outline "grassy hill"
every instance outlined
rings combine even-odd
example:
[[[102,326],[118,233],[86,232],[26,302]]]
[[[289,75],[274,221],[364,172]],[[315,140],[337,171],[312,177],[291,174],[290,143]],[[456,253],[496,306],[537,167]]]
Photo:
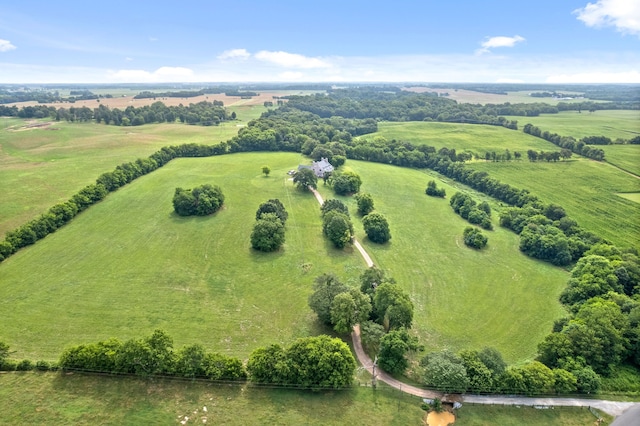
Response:
[[[623,247],[637,246],[640,240],[640,205],[617,194],[622,193],[640,193],[640,180],[604,162],[594,162],[575,155],[570,161],[551,163],[526,161],[527,149],[557,151],[558,147],[541,139],[523,133],[494,126],[483,126],[442,123],[380,123],[379,132],[367,137],[373,138],[378,135],[391,139],[403,140],[416,144],[424,144],[434,146],[438,149],[444,146],[458,150],[469,150],[480,154],[489,151],[502,152],[506,149],[523,152],[523,160],[499,163],[479,161],[469,163],[468,167],[487,172],[493,177],[518,188],[528,189],[544,201],[561,205],[583,227]],[[607,154],[619,150],[614,157],[619,165],[634,170],[635,164],[640,164],[640,150],[633,146],[607,146]]]
[[[7,314],[3,337],[17,352],[16,357],[55,359],[65,346],[112,337],[124,339],[148,334],[155,328],[163,328],[176,339],[176,346],[199,342],[213,350],[245,358],[255,347],[284,342],[321,331],[306,302],[314,277],[332,271],[354,286],[365,265],[355,250],[337,251],[322,236],[318,204],[311,194],[296,191],[285,172],[306,160],[294,153],[250,153],[198,159],[179,159],[115,192],[76,218],[72,223],[0,264],[0,309]],[[358,235],[379,265],[409,291],[416,306],[415,328],[428,348],[449,347],[456,349],[496,346],[510,362],[532,357],[537,343],[563,311],[556,299],[566,280],[566,271],[527,258],[517,250],[517,236],[500,228],[490,234],[489,248],[481,253],[465,247],[460,240],[466,223],[453,213],[446,200],[428,198],[423,191],[430,176],[419,171],[356,161],[348,163],[364,180],[363,190],[373,193],[377,210],[389,217],[393,238],[389,245],[369,244],[359,223]],[[249,239],[258,205],[270,198],[279,198],[288,210],[287,241],[283,250],[269,255],[251,251]],[[176,187],[190,188],[203,183],[220,184],[226,196],[225,208],[211,217],[184,219],[173,214],[171,200]],[[268,179],[260,173],[264,163],[273,169]],[[333,196],[321,185],[325,198]]]

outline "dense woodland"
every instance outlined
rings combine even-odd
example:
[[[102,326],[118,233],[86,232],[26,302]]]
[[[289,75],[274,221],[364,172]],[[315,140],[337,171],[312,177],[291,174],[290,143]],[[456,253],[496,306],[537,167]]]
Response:
[[[291,97],[288,105],[266,113],[259,119],[251,121],[230,140],[216,145],[185,145],[165,147],[147,158],[120,165],[114,171],[105,173],[66,202],[56,205],[40,217],[8,233],[0,245],[0,260],[46,236],[71,220],[79,213],[120,187],[178,157],[199,157],[249,151],[292,151],[315,157],[358,159],[406,167],[429,168],[488,195],[510,206],[500,213],[500,225],[520,235],[520,250],[529,256],[571,269],[571,276],[560,300],[567,308],[567,317],[558,321],[549,335],[539,346],[538,360],[523,366],[495,369],[482,360],[481,352],[429,354],[423,361],[426,385],[455,391],[520,392],[524,393],[573,392],[596,392],[600,376],[608,375],[623,363],[640,367],[640,264],[637,247],[618,247],[583,228],[566,214],[562,206],[547,203],[525,189],[515,188],[490,177],[488,173],[475,171],[465,166],[466,157],[452,149],[442,149],[395,140],[354,138],[376,131],[378,119],[410,120],[427,118],[448,121],[454,117],[458,120],[485,122],[487,116],[494,124],[511,126],[509,122],[487,113],[488,106],[461,106],[452,101],[431,95],[366,90],[335,92],[328,96]],[[405,318],[395,327],[385,323],[384,312],[376,310],[375,294],[372,299],[376,323],[396,333],[386,338],[390,347],[403,341],[407,351],[418,347],[401,332],[412,323]],[[477,217],[478,224],[485,222],[489,212],[461,195],[452,198],[452,206],[462,215]],[[433,381],[445,371],[456,371],[461,380],[456,388],[447,388],[447,384]],[[582,154],[588,144],[579,140],[571,149]],[[330,309],[325,309],[323,321],[333,325]],[[275,347],[269,350],[286,354],[286,349]],[[531,125],[527,133],[537,133]],[[157,102],[156,108],[165,111]]]

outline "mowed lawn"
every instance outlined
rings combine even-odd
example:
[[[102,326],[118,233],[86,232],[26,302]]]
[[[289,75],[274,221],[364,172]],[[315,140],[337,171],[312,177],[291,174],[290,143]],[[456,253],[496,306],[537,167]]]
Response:
[[[380,122],[378,126],[378,132],[359,137],[363,139],[372,139],[377,136],[381,136],[388,140],[406,141],[416,145],[428,145],[439,149],[445,147],[450,149],[454,148],[457,152],[470,151],[483,157],[486,152],[504,153],[505,149],[509,149],[512,153],[518,150],[526,159],[526,151],[530,149],[550,151],[557,150],[555,146],[541,139],[525,134],[520,131],[511,130],[500,126],[478,125],[454,123],[424,122]]]
[[[198,342],[213,350],[245,358],[257,347],[323,332],[306,303],[315,276],[331,271],[353,286],[366,265],[354,249],[336,250],[322,237],[318,203],[310,194],[296,190],[285,172],[306,159],[294,153],[250,153],[195,159],[179,159],[119,190],[74,219],[72,223],[0,264],[0,309],[3,313],[3,338],[21,358],[54,360],[66,346],[114,337],[125,339],[146,335],[160,327],[174,337],[177,347]],[[377,210],[388,216],[393,236],[391,243],[380,247],[366,240],[359,219],[354,218],[358,235],[376,262],[409,291],[415,304],[415,329],[428,349],[448,347],[454,350],[495,346],[511,363],[533,357],[537,343],[548,333],[554,320],[563,315],[557,298],[566,281],[566,271],[524,257],[517,249],[517,236],[501,228],[489,234],[489,247],[482,253],[466,248],[460,239],[466,223],[452,212],[446,200],[429,198],[423,193],[430,176],[424,172],[350,160],[347,164],[363,177],[363,190],[374,195]],[[280,198],[289,212],[285,247],[279,253],[265,254],[251,251],[249,239],[258,205],[270,198]],[[204,183],[220,184],[226,196],[225,208],[212,216],[203,218],[179,218],[172,213],[171,198],[176,187],[191,187]],[[261,166],[267,164],[273,169],[269,178],[261,175]],[[326,198],[332,197],[327,187],[319,186]],[[451,196],[454,189],[445,186]]]
[[[518,236],[498,226],[498,211],[493,213],[495,230],[486,232],[489,240],[486,250],[476,251],[465,246],[462,239],[463,229],[470,224],[453,212],[448,200],[457,190],[468,191],[477,201],[488,200],[494,209],[498,207],[491,199],[447,180],[443,181],[436,173],[348,160],[347,164],[363,178],[362,191],[373,195],[376,210],[387,217],[392,235],[391,241],[384,245],[372,243],[366,237],[359,218],[355,216],[357,236],[378,266],[384,270],[410,293],[415,307],[414,328],[428,351],[448,348],[456,351],[462,349],[481,349],[486,346],[492,346],[500,350],[509,362],[517,362],[534,357],[537,345],[551,329],[554,320],[563,316],[563,310],[558,301],[558,297],[568,278],[566,271],[526,257],[518,249]],[[424,192],[428,181],[433,179],[447,191],[447,199],[428,197]],[[340,198],[351,204],[354,213],[356,208],[354,199]]]
[[[235,122],[213,127],[192,126],[177,124],[157,124],[134,127],[122,127],[91,123],[52,122],[48,127],[23,129],[27,121],[19,119],[0,118],[0,219],[0,236],[43,213],[54,204],[65,201],[82,188],[91,183],[102,173],[113,170],[117,165],[147,157],[164,146],[187,143],[214,144],[230,139],[244,122]]]
[[[614,140],[618,138],[627,140],[640,135],[640,110],[599,110],[592,113],[585,111],[580,112],[574,111],[566,111],[555,114],[542,114],[536,117],[506,116],[511,120],[517,120],[521,129],[525,124],[530,123],[538,127],[543,131],[547,131],[564,136],[572,136],[577,139],[589,136],[606,136]]]
[[[494,163],[476,162],[468,166],[472,168],[488,172],[492,177],[520,188],[526,188],[546,202],[559,204],[564,207],[570,217],[574,218],[584,228],[611,241],[622,248],[637,247],[640,243],[640,205],[616,194],[640,192],[640,180],[606,163],[580,158],[575,160],[554,163],[521,161],[517,162]]]

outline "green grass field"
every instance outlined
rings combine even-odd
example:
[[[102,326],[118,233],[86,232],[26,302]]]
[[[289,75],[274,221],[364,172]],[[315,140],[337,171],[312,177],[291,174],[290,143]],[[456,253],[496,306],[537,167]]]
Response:
[[[508,148],[511,152],[520,151],[526,159],[526,151],[530,149],[548,151],[557,147],[539,138],[533,137],[522,132],[511,130],[498,126],[463,124],[455,123],[421,122],[382,122],[378,125],[379,131],[373,134],[361,136],[365,139],[372,139],[377,136],[381,136],[388,140],[408,141],[416,145],[429,145],[439,149],[443,147],[454,148],[458,151],[468,150],[483,156],[485,152],[492,152],[501,153]]]
[[[25,120],[0,118],[0,191],[3,201],[0,205],[0,235],[34,218],[56,203],[67,200],[81,188],[93,182],[100,174],[111,170],[121,163],[147,157],[164,146],[186,143],[213,144],[228,140],[238,132],[237,122],[214,127],[189,126],[176,124],[162,124],[133,127],[122,127],[85,123],[54,122],[50,127],[15,131],[6,130],[10,128],[19,129],[25,125]]]
[[[556,146],[539,138],[495,126],[482,126],[442,123],[413,123],[380,123],[379,132],[368,137],[382,136],[388,139],[405,140],[415,144],[425,144],[434,146],[438,149],[443,146],[480,153],[492,150],[502,152],[506,149],[523,152],[524,160],[503,163],[478,161],[469,163],[468,167],[486,171],[494,178],[519,188],[528,189],[544,201],[559,204],[585,228],[624,247],[638,246],[640,239],[640,206],[619,193],[640,193],[640,180],[604,162],[597,162],[575,157],[570,161],[554,163],[528,162],[525,152],[529,149],[550,151],[557,150]],[[636,170],[640,161],[640,151],[635,145],[606,146],[607,154],[615,152],[613,161],[620,167]]]
[[[640,145],[609,145],[599,147],[605,151],[605,160],[610,163],[620,168],[637,176],[640,176]]]
[[[368,241],[358,218],[357,236],[378,266],[387,271],[411,294],[415,307],[414,328],[419,334],[428,351],[444,348],[455,350],[491,346],[498,348],[509,362],[519,362],[534,356],[537,344],[549,331],[555,318],[561,317],[563,312],[557,300],[560,292],[566,283],[567,274],[562,270],[526,257],[518,250],[518,236],[499,227],[497,221],[497,210],[493,213],[495,230],[486,233],[489,238],[488,249],[479,252],[466,247],[462,241],[462,232],[469,223],[453,213],[447,199],[429,197],[424,194],[427,181],[434,179],[447,191],[448,198],[463,187],[449,181],[442,182],[436,174],[364,162],[348,161],[349,166],[362,176],[363,184],[361,191],[372,193],[377,211],[387,216],[392,234],[390,243],[382,246]],[[495,210],[498,206],[489,198],[465,188],[479,201],[487,200]],[[348,203],[352,212],[356,207],[353,200],[349,198]]]
[[[525,124],[530,123],[544,130],[564,136],[572,136],[577,139],[589,136],[607,136],[613,140],[620,138],[627,140],[640,135],[640,110],[600,110],[592,113],[585,111],[579,113],[575,111],[566,111],[555,114],[543,114],[537,117],[529,117],[507,116],[511,120],[517,120],[521,129]]]
[[[189,381],[106,376],[68,375],[53,373],[0,373],[0,399],[4,402],[0,417],[0,422],[8,424],[69,425],[104,425],[177,424],[186,419],[185,424],[212,424],[237,425],[255,424],[306,425],[422,425],[427,413],[420,408],[421,400],[381,385],[374,391],[368,387],[357,387],[352,390],[328,392],[295,391],[279,389],[261,389],[248,386],[217,385],[200,381]],[[566,407],[543,410],[526,407],[465,405],[457,411],[456,425],[468,426],[501,425],[526,426],[548,425],[553,426],[577,426],[595,424],[595,416],[585,408]],[[606,426],[612,420],[610,416],[600,413]]]
[[[284,342],[321,331],[306,302],[315,276],[332,271],[354,286],[365,265],[355,250],[337,251],[322,237],[318,203],[310,194],[298,192],[286,178],[286,172],[305,159],[294,153],[250,153],[198,159],[179,159],[115,192],[73,220],[71,224],[0,263],[0,308],[5,314],[3,337],[17,352],[15,357],[54,360],[67,345],[115,337],[123,339],[149,334],[155,328],[163,328],[176,339],[176,346],[198,342],[213,350],[245,358],[255,347]],[[479,253],[465,247],[460,240],[466,223],[453,213],[446,200],[428,198],[423,191],[430,176],[423,172],[363,162],[350,162],[350,167],[361,175],[365,184],[362,190],[373,193],[378,210],[389,217],[394,237],[390,245],[380,246],[363,241],[377,263],[409,291],[416,306],[415,328],[428,349],[447,347],[455,349],[495,346],[511,362],[532,358],[538,341],[549,331],[554,320],[563,315],[557,299],[568,275],[562,270],[527,258],[517,250],[517,236],[500,228],[490,234],[489,249]],[[269,198],[279,198],[290,213],[285,250],[271,254],[255,254],[250,248],[249,238],[258,205]],[[226,196],[225,209],[208,218],[179,218],[172,213],[171,200],[175,187],[191,187],[204,183],[220,184]],[[272,167],[271,177],[266,178],[260,173],[263,163]],[[365,239],[358,220],[358,238]],[[325,198],[332,196],[321,184]]]
[[[286,178],[286,171],[297,166],[302,158],[296,154],[230,155],[205,159],[178,159],[110,195],[102,202],[80,215],[69,225],[0,264],[0,309],[4,313],[3,336],[17,352],[17,357],[55,359],[67,345],[112,337],[124,339],[146,335],[156,328],[163,328],[176,339],[176,346],[199,342],[212,349],[245,358],[256,347],[274,343],[286,343],[294,338],[319,333],[315,319],[306,304],[313,277],[331,270],[344,277],[349,270],[357,276],[364,265],[361,259],[333,250],[320,235],[319,207],[312,195],[298,192]],[[256,254],[250,248],[249,239],[258,205],[270,198],[280,198],[289,212],[290,220],[287,226],[287,244],[280,253]],[[225,208],[213,216],[202,218],[180,218],[174,214],[171,200],[176,187],[190,188],[205,183],[221,185],[226,197]],[[262,164],[269,164],[273,175],[266,179],[261,172]]]
[[[640,192],[640,179],[629,175],[604,162],[598,162],[584,159],[553,163],[531,162],[526,161],[503,163],[489,163],[479,162],[470,164],[469,167],[488,172],[492,177],[520,188],[526,188],[546,202],[559,204],[564,207],[569,216],[577,220],[580,225],[602,237],[610,240],[621,247],[637,247],[640,241],[640,205],[616,194],[620,193]]]
[[[420,424],[425,413],[420,407],[421,399],[381,386],[375,391],[365,387],[345,391],[319,392],[255,388],[250,386],[228,385],[216,385],[200,381],[189,381],[103,376],[68,375],[53,373],[0,373],[0,399],[3,403],[0,412],[0,424],[69,425],[108,425],[177,424],[184,420],[186,424],[242,425],[253,424],[306,425],[334,425],[355,424],[378,425],[400,425]]]

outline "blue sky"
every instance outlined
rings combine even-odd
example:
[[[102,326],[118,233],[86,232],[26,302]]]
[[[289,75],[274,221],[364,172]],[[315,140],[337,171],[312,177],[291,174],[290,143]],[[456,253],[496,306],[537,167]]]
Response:
[[[122,83],[145,82],[407,82],[411,82],[640,83],[640,0],[469,0],[413,0],[377,1],[345,0],[249,1],[245,0],[177,1],[110,0],[105,2],[21,0],[0,3],[0,83]]]

